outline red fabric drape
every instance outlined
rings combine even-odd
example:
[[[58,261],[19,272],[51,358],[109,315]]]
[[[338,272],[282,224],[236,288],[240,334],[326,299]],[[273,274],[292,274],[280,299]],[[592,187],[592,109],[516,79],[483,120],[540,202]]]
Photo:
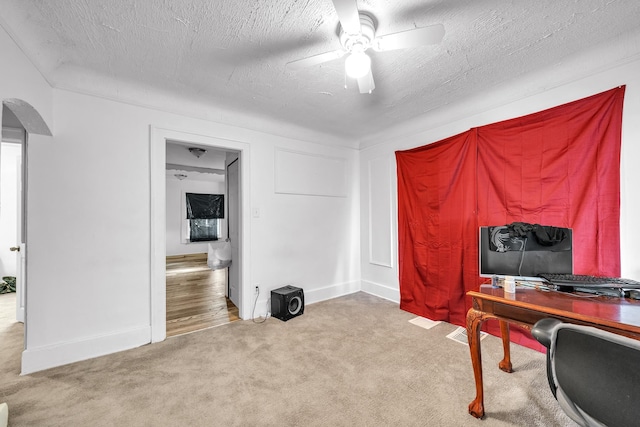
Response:
[[[624,88],[619,88],[534,114],[478,128],[478,225],[497,225],[520,221],[573,228],[574,273],[610,276],[620,276],[619,213],[620,199],[619,176],[622,111]],[[520,331],[512,333],[512,340],[527,345],[530,335]],[[496,323],[488,323],[487,330],[492,333],[500,333]],[[531,341],[530,346],[542,349],[537,343]]]
[[[478,128],[478,225],[494,225],[522,221],[573,228],[574,268],[575,273],[620,276],[619,225],[620,185],[620,143],[624,87],[527,116]]]
[[[466,312],[464,299],[466,291],[475,287],[477,280],[477,261],[468,266],[469,252],[477,249],[469,235],[477,232],[475,186],[468,185],[475,182],[476,168],[476,140],[474,132],[466,132],[430,145],[411,150],[396,153],[398,180],[398,210],[400,291],[401,297],[400,308],[427,318],[463,324]],[[460,268],[463,264],[470,268]]]
[[[530,115],[481,127],[427,146],[396,153],[398,176],[398,211],[401,308],[418,315],[462,325],[471,301],[465,295],[466,291],[478,288],[481,280],[478,276],[478,226],[505,224],[518,221],[573,228],[574,273],[616,276],[620,274],[619,225],[619,174],[622,109],[625,88],[621,87],[577,101]],[[525,334],[515,332],[511,340],[535,348],[543,348]],[[489,332],[495,332],[489,323]]]

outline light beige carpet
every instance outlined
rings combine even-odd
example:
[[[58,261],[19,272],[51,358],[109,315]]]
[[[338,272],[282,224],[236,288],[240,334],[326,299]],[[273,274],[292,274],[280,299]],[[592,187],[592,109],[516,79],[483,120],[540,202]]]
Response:
[[[559,409],[546,383],[544,354],[512,344],[512,357],[515,373],[507,374],[496,368],[502,353],[500,339],[490,336],[482,341],[485,388],[486,419],[478,421],[467,414],[467,405],[476,396],[468,347],[445,337],[457,327],[444,323],[427,330],[408,322],[416,316],[399,310],[397,304],[362,293],[347,296],[307,306],[303,315],[286,322],[272,318],[261,324],[242,321],[187,335],[171,338],[163,342],[22,377],[18,376],[22,327],[16,323],[0,331],[0,400],[9,403],[9,426],[400,426],[569,426],[574,425]]]

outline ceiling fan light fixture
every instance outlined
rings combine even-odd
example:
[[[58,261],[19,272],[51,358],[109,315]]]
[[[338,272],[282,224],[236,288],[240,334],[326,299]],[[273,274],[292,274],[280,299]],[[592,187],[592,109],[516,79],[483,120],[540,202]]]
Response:
[[[287,69],[297,69],[314,66],[340,58],[346,55],[344,79],[347,89],[347,77],[356,79],[360,93],[371,93],[376,88],[371,68],[371,59],[365,52],[370,49],[381,52],[436,44],[440,43],[443,38],[445,32],[443,24],[436,24],[423,27],[417,27],[398,32],[381,35],[376,35],[378,23],[377,19],[371,13],[359,11],[356,0],[331,0],[339,20],[339,37],[341,49],[331,51],[314,55],[287,63]]]
[[[355,51],[350,54],[347,58],[345,62],[345,70],[348,76],[357,79],[366,75],[369,73],[371,66],[371,61],[370,57],[363,52]]]

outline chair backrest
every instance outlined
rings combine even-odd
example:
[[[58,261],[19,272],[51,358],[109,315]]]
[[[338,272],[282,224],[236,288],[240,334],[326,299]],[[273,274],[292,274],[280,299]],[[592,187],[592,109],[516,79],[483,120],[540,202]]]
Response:
[[[565,323],[555,319],[544,319],[536,323],[532,329],[533,336],[547,348],[547,372],[550,386],[560,405],[567,415],[582,426],[637,426],[640,418],[640,341],[595,328]]]

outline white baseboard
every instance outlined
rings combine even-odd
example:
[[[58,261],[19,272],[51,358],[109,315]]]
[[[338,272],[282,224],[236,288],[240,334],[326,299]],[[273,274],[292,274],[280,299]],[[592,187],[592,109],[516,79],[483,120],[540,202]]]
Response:
[[[360,281],[352,281],[332,285],[317,289],[310,290],[298,285],[292,285],[303,289],[304,295],[305,305],[309,305],[314,303],[331,299],[350,294],[360,291]],[[261,295],[256,304],[255,313],[250,313],[249,319],[264,317],[270,310],[270,289],[265,295]],[[253,309],[253,302],[251,306]]]
[[[305,290],[305,304],[310,304],[335,298],[357,292],[361,290],[360,281],[351,281],[332,285],[318,289],[308,290],[310,291]]]
[[[149,325],[110,334],[34,348],[28,348],[22,352],[22,365],[21,374],[23,375],[63,365],[109,354],[141,346],[150,342],[151,331]]]
[[[361,290],[372,295],[380,297],[399,304],[400,302],[400,293],[398,288],[393,288],[389,286],[365,280],[362,280]]]

